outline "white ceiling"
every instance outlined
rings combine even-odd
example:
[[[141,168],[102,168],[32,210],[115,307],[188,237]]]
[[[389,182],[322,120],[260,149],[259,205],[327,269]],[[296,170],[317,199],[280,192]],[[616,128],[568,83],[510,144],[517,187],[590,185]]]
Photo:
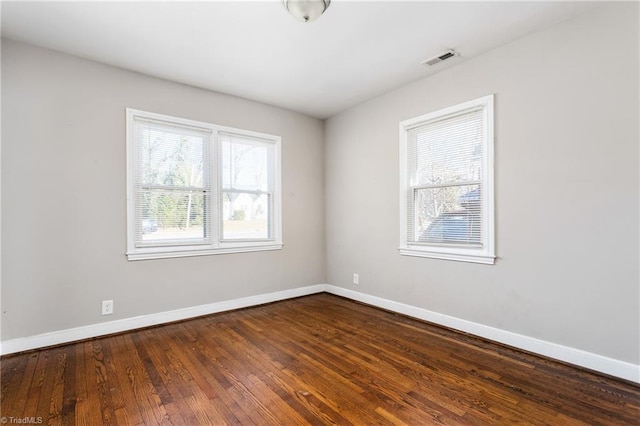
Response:
[[[2,2],[2,36],[166,79],[287,108],[320,118],[327,118],[351,106],[480,54],[524,35],[577,15],[598,5],[592,2],[428,2],[333,0],[327,12],[315,22],[304,24],[289,16],[279,1],[181,2]],[[462,55],[429,69],[419,63],[447,49],[454,48]]]

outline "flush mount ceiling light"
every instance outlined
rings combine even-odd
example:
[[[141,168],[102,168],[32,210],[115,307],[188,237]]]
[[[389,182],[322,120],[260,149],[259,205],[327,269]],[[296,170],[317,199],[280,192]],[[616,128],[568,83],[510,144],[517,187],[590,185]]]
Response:
[[[288,12],[298,20],[304,22],[310,22],[316,19],[326,11],[330,4],[330,0],[282,0],[284,6]]]

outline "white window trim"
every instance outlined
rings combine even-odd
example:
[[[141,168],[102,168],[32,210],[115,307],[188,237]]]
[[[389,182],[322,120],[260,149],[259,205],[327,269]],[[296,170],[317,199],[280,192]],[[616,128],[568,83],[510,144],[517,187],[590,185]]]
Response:
[[[494,96],[490,95],[400,122],[399,126],[400,156],[400,239],[399,251],[401,255],[486,264],[495,264],[495,251],[494,172]],[[479,248],[462,248],[412,243],[407,239],[408,215],[409,180],[408,159],[408,130],[436,119],[452,114],[478,107],[482,107],[485,115],[485,139],[483,179],[483,188],[486,188],[482,198],[483,204],[483,246]]]
[[[127,257],[129,261],[196,256],[276,250],[283,249],[282,235],[281,160],[281,138],[277,136],[208,123],[127,108],[126,114],[127,208]],[[209,198],[209,208],[215,213],[211,215],[210,232],[213,237],[211,243],[206,244],[136,247],[136,231],[134,173],[136,165],[134,160],[136,145],[134,131],[134,117],[141,117],[171,124],[203,129],[212,133],[209,150],[210,155],[209,162],[212,166],[211,175],[212,194]],[[219,210],[219,170],[221,166],[220,159],[218,137],[221,133],[234,134],[273,143],[273,163],[274,181],[273,185],[272,238],[267,240],[223,241],[220,235]]]

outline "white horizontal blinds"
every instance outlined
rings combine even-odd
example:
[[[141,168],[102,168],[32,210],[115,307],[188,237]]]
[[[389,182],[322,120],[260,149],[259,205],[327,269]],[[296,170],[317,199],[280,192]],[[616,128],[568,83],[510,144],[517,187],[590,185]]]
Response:
[[[210,196],[209,149],[211,133],[204,129],[144,119],[136,117],[134,123],[134,135],[136,146],[136,163],[134,180],[136,243],[136,247],[206,244],[210,243]]]
[[[424,123],[408,131],[408,164],[410,175],[408,219],[408,238],[409,242],[443,245],[458,245],[474,247],[482,247],[482,197],[485,125],[484,113],[482,107],[476,107]]]
[[[220,181],[221,185],[220,194],[222,200],[220,204],[221,240],[226,241],[269,240],[273,238],[272,232],[273,216],[274,166],[274,145],[273,141],[225,133],[221,133],[219,138],[220,150]]]

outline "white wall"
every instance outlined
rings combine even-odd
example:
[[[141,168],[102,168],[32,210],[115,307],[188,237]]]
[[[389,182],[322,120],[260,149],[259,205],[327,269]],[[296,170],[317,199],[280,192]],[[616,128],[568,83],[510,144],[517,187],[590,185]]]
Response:
[[[93,324],[324,283],[324,257],[323,122],[300,114],[257,103],[156,79],[8,40],[2,40],[2,339],[7,340]],[[283,251],[129,262],[125,258],[126,238],[125,108],[128,107],[282,136],[283,182]],[[99,313],[102,299],[114,299],[115,315],[104,317]]]
[[[348,110],[328,120],[325,129],[327,279],[330,284],[439,313],[634,364],[640,364],[639,219],[639,85],[638,4],[609,4],[578,18],[531,35]],[[399,215],[398,125],[400,121],[492,93],[496,94],[496,238],[498,261],[492,266],[400,256],[397,249],[399,244]],[[351,285],[352,273],[360,273],[360,285]]]

